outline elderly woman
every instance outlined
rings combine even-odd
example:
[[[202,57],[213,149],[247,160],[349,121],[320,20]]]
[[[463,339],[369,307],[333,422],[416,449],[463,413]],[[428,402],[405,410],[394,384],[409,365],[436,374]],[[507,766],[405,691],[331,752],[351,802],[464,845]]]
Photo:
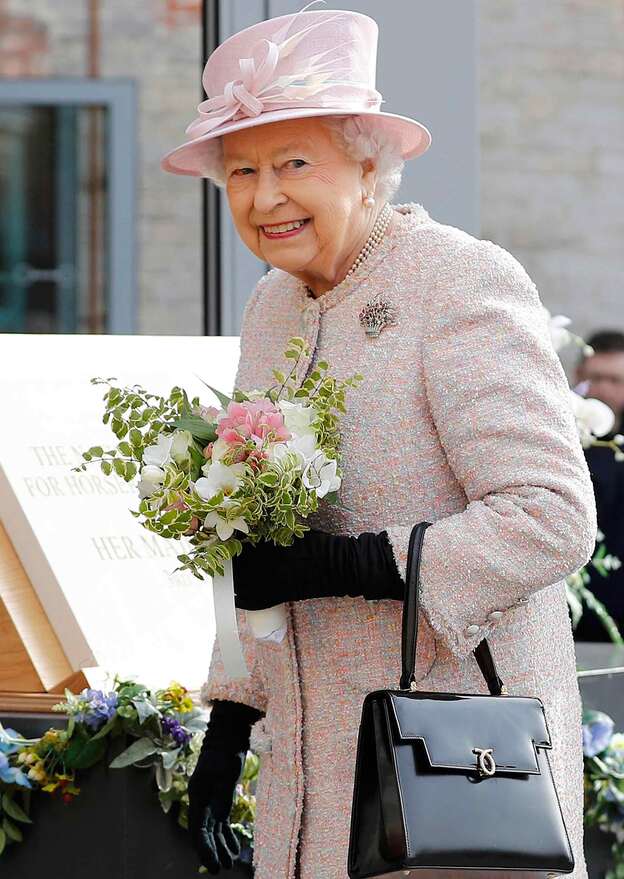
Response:
[[[208,177],[225,190],[235,227],[249,249],[273,268],[259,280],[244,309],[237,386],[248,391],[270,385],[289,337],[302,334],[310,345],[310,355],[300,366],[300,383],[325,359],[338,378],[360,372],[365,380],[351,392],[341,426],[343,481],[338,505],[320,502],[306,535],[289,547],[247,545],[233,563],[238,621],[250,678],[229,680],[216,645],[201,700],[213,710],[198,765],[190,784],[190,829],[202,860],[212,874],[231,864],[239,849],[227,820],[249,738],[260,751],[254,862],[256,879],[345,879],[356,740],[363,699],[369,691],[399,685],[402,608],[409,536],[414,523],[427,520],[420,566],[421,600],[416,672],[418,690],[473,693],[487,692],[473,651],[485,636],[510,694],[541,697],[552,737],[551,767],[575,861],[574,878],[584,879],[580,705],[571,627],[563,578],[585,564],[593,551],[596,525],[593,491],[569,403],[566,378],[550,340],[547,319],[536,288],[520,264],[501,247],[434,220],[420,204],[392,204],[405,159],[419,156],[430,144],[429,132],[415,120],[380,112],[374,81],[377,28],[370,18],[353,12],[305,11],[264,21],[230,38],[213,53],[203,75],[208,98],[190,129],[193,138],[163,158],[165,170]],[[255,639],[244,612],[286,602],[287,626],[275,638]]]

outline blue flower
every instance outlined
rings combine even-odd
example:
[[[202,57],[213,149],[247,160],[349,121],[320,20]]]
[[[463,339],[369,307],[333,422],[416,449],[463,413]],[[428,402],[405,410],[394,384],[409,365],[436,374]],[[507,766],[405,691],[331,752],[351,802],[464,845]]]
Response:
[[[177,719],[166,714],[162,719],[162,727],[165,732],[171,735],[175,742],[180,746],[186,745],[191,740],[191,734],[184,729]]]
[[[19,744],[9,743],[0,738],[0,753],[11,754],[17,752],[21,747]],[[4,728],[5,733],[12,738],[23,738],[13,728]]]
[[[28,788],[32,788],[32,784],[25,774],[19,768],[10,766],[8,758],[5,753],[0,752],[0,780],[6,783],[10,784],[14,783]]]
[[[613,733],[614,727],[614,723],[613,719],[604,713],[599,711],[588,711],[585,715],[582,730],[583,751],[586,757],[593,757],[599,754],[609,746]]]
[[[100,728],[115,714],[118,703],[118,695],[115,691],[104,695],[103,691],[86,688],[80,693],[83,710],[79,711],[75,714],[76,721],[83,723],[94,731]]]

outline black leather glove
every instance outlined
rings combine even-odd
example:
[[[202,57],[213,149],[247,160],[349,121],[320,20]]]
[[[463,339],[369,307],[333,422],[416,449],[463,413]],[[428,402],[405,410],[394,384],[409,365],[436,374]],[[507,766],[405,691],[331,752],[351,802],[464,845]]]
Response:
[[[241,774],[249,744],[251,726],[264,714],[251,706],[225,700],[213,701],[208,727],[205,732],[197,763],[188,785],[189,802],[188,825],[192,840],[201,862],[213,876],[223,868],[228,870],[240,853],[240,845],[229,823],[229,817],[233,802],[236,785]]]
[[[267,608],[283,602],[325,597],[362,596],[369,600],[387,598],[403,600],[405,585],[398,571],[386,530],[379,533],[364,532],[358,536],[338,535],[311,529],[287,547],[277,546],[271,541],[262,541],[255,546],[244,542],[242,553],[232,559],[236,607],[252,610]]]

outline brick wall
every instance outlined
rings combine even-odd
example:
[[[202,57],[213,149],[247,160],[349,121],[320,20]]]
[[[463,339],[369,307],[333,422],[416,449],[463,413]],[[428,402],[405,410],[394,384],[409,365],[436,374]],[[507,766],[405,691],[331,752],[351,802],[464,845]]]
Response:
[[[496,241],[516,255],[537,284],[543,300],[553,313],[566,313],[573,321],[573,328],[584,336],[601,326],[624,328],[624,17],[623,0],[489,0],[480,0],[480,96],[482,237]],[[568,352],[562,359],[568,366],[572,357]]]

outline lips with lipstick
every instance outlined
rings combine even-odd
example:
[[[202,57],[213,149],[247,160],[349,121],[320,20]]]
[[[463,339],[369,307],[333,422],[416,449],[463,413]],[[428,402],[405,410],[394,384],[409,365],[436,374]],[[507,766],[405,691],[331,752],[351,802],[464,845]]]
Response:
[[[310,218],[303,218],[278,224],[262,225],[260,227],[265,237],[269,239],[278,239],[294,237],[302,232],[310,222]]]

